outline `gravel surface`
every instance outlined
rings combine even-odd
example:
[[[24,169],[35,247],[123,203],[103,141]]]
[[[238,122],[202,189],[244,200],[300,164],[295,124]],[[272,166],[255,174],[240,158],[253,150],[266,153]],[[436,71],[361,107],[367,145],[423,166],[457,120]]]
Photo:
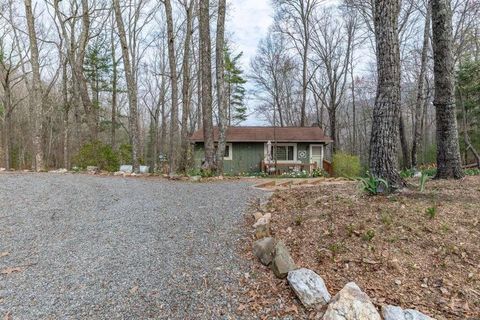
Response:
[[[157,179],[102,177],[74,174],[51,174],[0,174],[0,319],[10,314],[11,319],[224,319],[235,318],[238,294],[238,280],[249,268],[238,255],[236,246],[242,237],[243,216],[249,199],[264,194],[250,187],[250,182],[226,181],[215,183],[200,183],[174,182]]]

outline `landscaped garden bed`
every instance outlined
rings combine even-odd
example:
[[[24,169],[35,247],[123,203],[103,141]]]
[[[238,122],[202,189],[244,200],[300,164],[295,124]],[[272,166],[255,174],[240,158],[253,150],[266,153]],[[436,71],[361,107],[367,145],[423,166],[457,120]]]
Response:
[[[480,313],[480,176],[469,176],[460,181],[428,181],[424,192],[412,188],[387,196],[368,196],[359,189],[357,182],[347,182],[279,191],[275,192],[265,210],[272,213],[270,225],[272,235],[286,244],[297,266],[311,269],[323,278],[330,292],[333,296],[349,282],[354,281],[367,293],[378,308],[386,304],[416,309],[437,319],[477,319]],[[253,263],[251,272],[242,280],[245,290],[246,299],[238,312],[254,312],[258,315],[267,317],[291,315],[314,318],[323,311],[305,311],[285,280],[278,279],[270,272],[269,268],[258,263]],[[245,246],[245,253],[249,259],[256,260],[251,251],[252,241]]]

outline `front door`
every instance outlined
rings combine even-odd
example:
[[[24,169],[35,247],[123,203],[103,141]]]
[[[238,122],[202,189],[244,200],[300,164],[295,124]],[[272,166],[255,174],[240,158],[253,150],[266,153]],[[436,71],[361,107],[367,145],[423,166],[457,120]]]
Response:
[[[321,145],[310,145],[310,161],[312,164],[315,163],[317,168],[322,168],[323,166],[323,146]]]

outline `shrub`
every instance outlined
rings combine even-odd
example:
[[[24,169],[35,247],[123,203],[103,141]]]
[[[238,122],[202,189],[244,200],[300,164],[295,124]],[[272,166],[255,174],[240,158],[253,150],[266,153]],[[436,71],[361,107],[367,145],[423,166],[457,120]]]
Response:
[[[320,168],[316,168],[312,171],[311,175],[313,178],[320,177],[328,177],[328,173],[324,170]]]
[[[85,168],[88,166],[97,166],[100,170],[104,170],[112,172],[117,171],[119,167],[120,163],[118,153],[113,150],[110,145],[105,144],[99,141],[94,141],[85,144],[81,147],[78,153],[74,156],[73,163],[77,166],[81,168]]]
[[[345,153],[341,152],[337,152],[333,157],[333,169],[335,176],[342,177],[350,178],[359,176],[361,171],[361,166],[359,157]]]

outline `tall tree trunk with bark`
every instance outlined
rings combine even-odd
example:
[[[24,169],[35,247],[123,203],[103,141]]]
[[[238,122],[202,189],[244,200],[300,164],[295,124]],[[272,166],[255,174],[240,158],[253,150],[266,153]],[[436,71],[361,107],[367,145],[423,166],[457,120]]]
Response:
[[[182,67],[183,71],[182,90],[182,112],[181,141],[181,152],[180,171],[186,172],[188,168],[189,156],[188,126],[188,122],[190,111],[191,94],[189,89],[191,85],[190,70],[190,50],[192,34],[193,15],[192,13],[194,2],[195,1],[191,0],[189,4],[185,3],[186,17],[186,31],[184,42],[183,58]]]
[[[421,141],[422,132],[421,131],[421,122],[423,111],[422,109],[424,104],[425,97],[424,93],[425,89],[424,86],[428,55],[428,51],[430,34],[430,30],[431,8],[430,4],[427,4],[427,10],[426,12],[424,29],[422,50],[421,57],[421,62],[419,75],[417,87],[417,94],[415,108],[414,128],[413,135],[411,155],[411,164],[412,168],[416,169],[418,162],[418,151]]]
[[[387,180],[391,189],[402,187],[405,184],[397,169],[397,138],[399,122],[400,102],[400,59],[398,33],[398,20],[400,5],[399,0],[375,0],[374,18],[375,34],[376,40],[377,70],[378,76],[377,91],[373,113],[373,119],[370,146],[370,171],[373,176]]]
[[[437,129],[436,133],[437,147],[437,170],[436,179],[442,179],[454,178],[458,179],[464,176],[462,168],[459,147],[454,91],[454,68],[453,47],[452,24],[452,13],[449,0],[431,0],[432,10],[432,20],[434,63],[435,92],[434,103],[436,110],[436,125]]]
[[[200,8],[199,13],[199,28],[200,50],[200,60],[201,86],[202,96],[201,100],[202,106],[202,116],[204,139],[205,157],[205,161],[203,168],[207,170],[215,170],[215,152],[213,126],[212,99],[211,51],[210,26],[209,0],[202,0],[199,4]]]
[[[116,125],[117,119],[116,121],[117,115],[117,90],[118,74],[118,70],[117,66],[118,62],[116,56],[114,33],[113,27],[111,33],[111,48],[112,70],[112,80],[111,85],[112,83],[111,102],[111,126],[110,139],[111,147],[114,151],[116,148]]]
[[[399,122],[399,126],[400,142],[402,154],[402,169],[405,169],[410,168],[410,155],[408,143],[406,135],[405,122],[402,110],[400,110]]]
[[[129,103],[129,127],[130,139],[132,146],[132,163],[134,172],[139,172],[139,159],[138,161],[140,143],[139,132],[137,97],[137,85],[134,76],[134,71],[132,68],[125,29],[120,6],[119,0],[113,0],[113,4],[120,41],[124,66],[125,76],[127,84],[127,92]]]
[[[172,98],[171,106],[170,129],[169,161],[169,174],[172,176],[176,174],[177,166],[177,152],[176,145],[178,141],[178,80],[176,67],[175,44],[172,7],[170,0],[164,0],[167,24],[168,48],[169,64],[171,84],[171,100]]]
[[[225,69],[224,64],[225,32],[225,22],[226,0],[219,0],[218,5],[217,31],[216,38],[216,75],[217,97],[217,102],[219,113],[219,120],[218,124],[219,132],[219,137],[217,153],[217,175],[223,175],[223,161],[226,145],[226,134],[228,117],[227,110],[227,102],[225,90],[224,69]]]
[[[42,138],[43,126],[43,97],[41,83],[39,60],[39,55],[35,25],[35,20],[31,0],[25,0],[25,7],[27,23],[30,48],[30,60],[32,72],[31,91],[29,94],[29,102],[33,120],[33,135],[32,139],[34,151],[34,157],[35,161],[34,166],[36,172],[45,170]]]

